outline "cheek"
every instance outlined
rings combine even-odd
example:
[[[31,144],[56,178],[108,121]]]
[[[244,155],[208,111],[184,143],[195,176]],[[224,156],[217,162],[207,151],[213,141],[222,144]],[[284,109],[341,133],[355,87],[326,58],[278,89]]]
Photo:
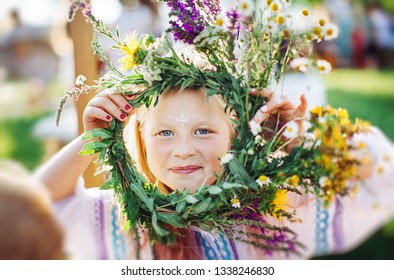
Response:
[[[165,147],[161,144],[151,139],[147,139],[145,143],[146,147],[146,157],[149,168],[152,173],[157,177],[159,176],[160,172],[163,168],[164,163],[165,165],[165,160],[168,158]]]
[[[219,159],[221,157],[229,150],[229,142],[228,138],[220,138],[222,139],[218,139],[214,142],[209,145],[204,147],[204,149],[203,149],[206,160],[210,162],[210,166],[211,166],[217,171],[218,169],[222,169]]]

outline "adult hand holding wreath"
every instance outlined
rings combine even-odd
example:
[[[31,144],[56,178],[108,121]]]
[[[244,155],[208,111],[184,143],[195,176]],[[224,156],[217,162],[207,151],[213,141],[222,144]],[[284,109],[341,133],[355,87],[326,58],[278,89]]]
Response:
[[[119,62],[106,59],[106,52],[95,39],[92,43],[93,50],[108,67],[108,73],[93,85],[86,85],[82,75],[77,80],[77,86],[66,93],[59,106],[59,114],[66,99],[75,94],[84,94],[93,89],[101,91],[90,103],[85,111],[85,133],[67,154],[86,141],[81,155],[99,154],[99,164],[109,172],[109,179],[99,190],[89,191],[77,186],[76,199],[84,205],[104,195],[115,204],[100,207],[100,200],[91,206],[104,215],[107,211],[112,220],[98,219],[98,228],[111,233],[113,242],[126,234],[117,232],[119,221],[115,209],[119,208],[124,230],[132,235],[127,238],[132,246],[103,240],[104,233],[98,235],[101,243],[111,243],[112,252],[107,258],[125,257],[171,259],[214,259],[308,257],[314,254],[343,249],[362,239],[371,227],[376,227],[385,217],[379,216],[368,226],[358,233],[330,229],[329,225],[353,219],[353,209],[368,209],[354,198],[359,187],[370,180],[387,180],[370,174],[361,177],[360,170],[371,170],[386,158],[387,177],[393,170],[389,157],[376,157],[373,144],[385,145],[391,153],[392,145],[373,128],[358,119],[353,124],[345,109],[334,109],[329,106],[316,108],[306,114],[306,99],[302,95],[299,106],[292,105],[275,86],[290,67],[307,73],[312,67],[324,73],[331,67],[325,60],[314,61],[309,53],[304,53],[305,47],[314,40],[332,39],[337,32],[336,25],[319,19],[311,30],[298,30],[297,25],[311,17],[308,9],[301,9],[297,14],[291,13],[290,1],[239,1],[231,9],[223,10],[218,1],[164,1],[170,9],[170,29],[159,38],[132,33],[124,38],[95,17],[89,5],[82,1],[72,1],[71,18],[80,8],[94,30],[114,40],[113,48],[124,54]],[[67,163],[63,154],[55,165],[59,168]],[[128,113],[132,116],[125,129],[124,122]],[[132,251],[123,256],[117,250]]]

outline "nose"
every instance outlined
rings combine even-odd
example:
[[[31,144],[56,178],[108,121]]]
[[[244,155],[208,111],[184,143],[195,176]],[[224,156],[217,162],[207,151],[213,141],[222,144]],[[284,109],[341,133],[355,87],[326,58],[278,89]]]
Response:
[[[174,146],[173,155],[182,159],[185,159],[189,157],[194,155],[196,152],[193,142],[192,137],[186,136],[179,137]]]

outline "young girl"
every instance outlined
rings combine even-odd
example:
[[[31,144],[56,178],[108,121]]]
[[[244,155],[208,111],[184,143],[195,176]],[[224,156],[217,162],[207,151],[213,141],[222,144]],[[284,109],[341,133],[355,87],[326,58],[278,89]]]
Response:
[[[122,95],[104,91],[92,99],[85,110],[84,119],[85,132],[97,127],[106,128],[113,117],[124,122],[128,114],[133,116],[134,129],[124,129],[136,139],[130,137],[131,153],[137,162],[140,171],[153,183],[158,183],[162,192],[168,193],[176,189],[182,190],[186,187],[192,192],[203,184],[210,185],[215,182],[215,173],[219,174],[222,168],[218,159],[230,148],[231,137],[235,132],[233,128],[231,111],[224,111],[226,103],[217,95],[207,98],[205,91],[188,88],[181,92],[177,88],[161,95],[156,107],[133,109]],[[285,224],[298,235],[298,240],[306,246],[300,255],[288,255],[284,253],[275,253],[269,256],[261,250],[213,232],[209,233],[194,227],[187,229],[171,228],[179,234],[174,246],[163,245],[158,243],[151,245],[147,235],[141,234],[142,238],[139,243],[143,259],[218,259],[309,258],[315,255],[340,252],[352,249],[362,242],[391,217],[394,210],[392,199],[394,192],[392,181],[394,170],[392,161],[387,164],[385,174],[370,176],[365,183],[371,188],[362,187],[356,197],[339,198],[326,210],[312,194],[288,194],[283,204],[291,209],[296,209],[297,217],[302,223],[288,223],[272,217],[268,219],[271,224]],[[55,207],[66,231],[66,247],[70,258],[79,259],[121,259],[134,257],[135,243],[127,233],[123,232],[117,206],[111,190],[85,189],[80,176],[92,158],[78,155],[84,143],[79,137],[67,146],[37,172],[37,176],[47,185],[57,203]],[[260,110],[261,114],[255,117],[255,122],[262,122],[267,115],[280,113],[284,122],[292,120],[306,113],[306,99],[301,97],[299,106],[295,106],[284,98],[271,100]],[[381,157],[389,151],[393,151],[392,145],[376,128],[367,136],[357,136],[374,150],[374,157]],[[366,165],[366,171],[374,167]],[[362,170],[365,178],[369,175]]]

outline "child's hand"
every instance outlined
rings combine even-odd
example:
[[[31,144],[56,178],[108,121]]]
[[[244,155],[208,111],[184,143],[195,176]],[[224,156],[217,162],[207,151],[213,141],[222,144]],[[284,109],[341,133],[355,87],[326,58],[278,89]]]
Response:
[[[273,92],[269,90],[265,90],[258,93],[265,98],[268,98],[269,100],[265,105],[260,108],[252,120],[257,124],[260,125],[264,122],[264,126],[270,130],[262,132],[266,138],[270,138],[274,130],[277,125],[279,118],[279,129],[285,125],[289,122],[293,120],[298,120],[303,117],[304,117],[307,111],[307,101],[303,93],[300,97],[300,104],[296,107],[286,96],[282,96],[271,98]],[[295,139],[292,143],[291,142],[285,150],[289,151],[299,142]],[[302,132],[301,121],[298,122],[300,131]],[[250,92],[254,95],[257,94],[256,92]]]
[[[91,130],[95,128],[107,128],[111,120],[115,118],[121,121],[125,121],[130,113],[133,113],[134,110],[128,102],[127,99],[133,100],[134,96],[129,97],[118,93],[114,93],[109,90],[104,90],[96,95],[95,97],[90,100],[85,109],[83,114],[84,130],[86,132]]]
[[[258,124],[260,124],[271,116],[275,116],[275,117],[280,119],[280,123],[281,121],[283,126],[288,122],[294,120],[304,117],[306,113],[307,109],[307,101],[303,93],[300,97],[300,104],[296,107],[287,97],[283,96],[272,98],[271,99],[272,93],[268,88],[259,93],[262,97],[270,99],[267,103],[259,109],[258,113],[254,116],[253,120]],[[251,92],[251,94],[256,94],[255,92]]]

